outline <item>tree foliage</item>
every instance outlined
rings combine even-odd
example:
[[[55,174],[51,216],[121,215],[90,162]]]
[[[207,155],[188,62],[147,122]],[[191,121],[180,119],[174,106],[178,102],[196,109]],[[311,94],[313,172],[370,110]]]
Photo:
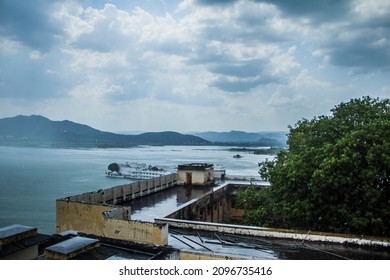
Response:
[[[259,172],[262,177],[271,183],[271,187],[260,191],[250,188],[240,195],[238,201],[246,209],[245,222],[254,225],[350,233],[366,235],[390,236],[390,99],[381,100],[368,97],[358,99],[353,99],[346,103],[342,103],[331,110],[331,115],[316,117],[311,120],[303,119],[290,129],[288,137],[288,149],[279,153],[274,160],[261,163]]]
[[[108,170],[112,171],[110,172],[115,172],[119,173],[120,169],[120,166],[116,163],[110,163],[108,166]]]

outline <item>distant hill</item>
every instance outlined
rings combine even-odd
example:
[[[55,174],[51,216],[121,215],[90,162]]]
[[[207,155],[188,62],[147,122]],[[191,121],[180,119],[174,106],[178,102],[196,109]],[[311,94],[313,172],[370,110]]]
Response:
[[[197,136],[180,134],[175,132],[153,132],[136,135],[126,135],[100,131],[89,126],[73,122],[67,120],[61,121],[53,121],[40,115],[24,116],[20,115],[15,117],[0,119],[0,145],[21,146],[36,146],[59,147],[127,147],[142,145],[207,145],[211,143]]]
[[[228,132],[216,132],[212,131],[206,132],[197,132],[192,134],[214,143],[233,144],[242,144],[262,146],[281,147],[286,146],[287,136],[286,137],[287,132],[280,131],[270,132],[255,132],[233,131],[235,130]]]

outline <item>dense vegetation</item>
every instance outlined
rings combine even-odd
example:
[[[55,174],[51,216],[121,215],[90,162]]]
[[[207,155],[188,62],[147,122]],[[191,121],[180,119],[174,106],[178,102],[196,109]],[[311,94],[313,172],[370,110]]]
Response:
[[[289,127],[288,149],[279,152],[274,161],[259,163],[261,177],[271,182],[271,187],[259,190],[253,186],[238,195],[239,204],[246,210],[244,223],[251,225],[349,233],[365,235],[390,236],[390,100],[366,97],[340,104],[331,110],[331,115],[301,120],[293,127]]]
[[[119,173],[120,171],[120,166],[116,163],[110,163],[108,166],[108,170],[112,171],[110,172],[115,172]]]

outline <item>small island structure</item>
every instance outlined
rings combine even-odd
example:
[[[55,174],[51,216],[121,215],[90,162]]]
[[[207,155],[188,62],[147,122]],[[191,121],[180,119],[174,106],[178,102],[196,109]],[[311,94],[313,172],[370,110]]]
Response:
[[[209,163],[191,163],[185,164],[178,165],[177,174],[177,184],[194,185],[203,185],[213,183],[214,179],[214,165]]]
[[[138,180],[156,178],[176,172],[176,168],[165,169],[155,166],[148,165],[144,163],[131,163],[127,162],[121,164],[115,163],[111,163],[108,167],[108,171],[106,172],[106,176],[114,178],[123,178],[127,179]]]

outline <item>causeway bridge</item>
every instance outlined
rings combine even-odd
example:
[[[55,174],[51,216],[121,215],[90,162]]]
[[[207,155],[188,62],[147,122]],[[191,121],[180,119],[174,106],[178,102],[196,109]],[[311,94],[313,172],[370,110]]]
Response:
[[[68,197],[61,199],[62,200],[77,202],[97,204],[112,204],[116,205],[140,197],[172,187],[176,185],[177,181],[177,173],[173,173],[171,174],[165,175],[157,178],[153,178],[134,182],[128,184],[120,185],[96,191],[84,193]]]

